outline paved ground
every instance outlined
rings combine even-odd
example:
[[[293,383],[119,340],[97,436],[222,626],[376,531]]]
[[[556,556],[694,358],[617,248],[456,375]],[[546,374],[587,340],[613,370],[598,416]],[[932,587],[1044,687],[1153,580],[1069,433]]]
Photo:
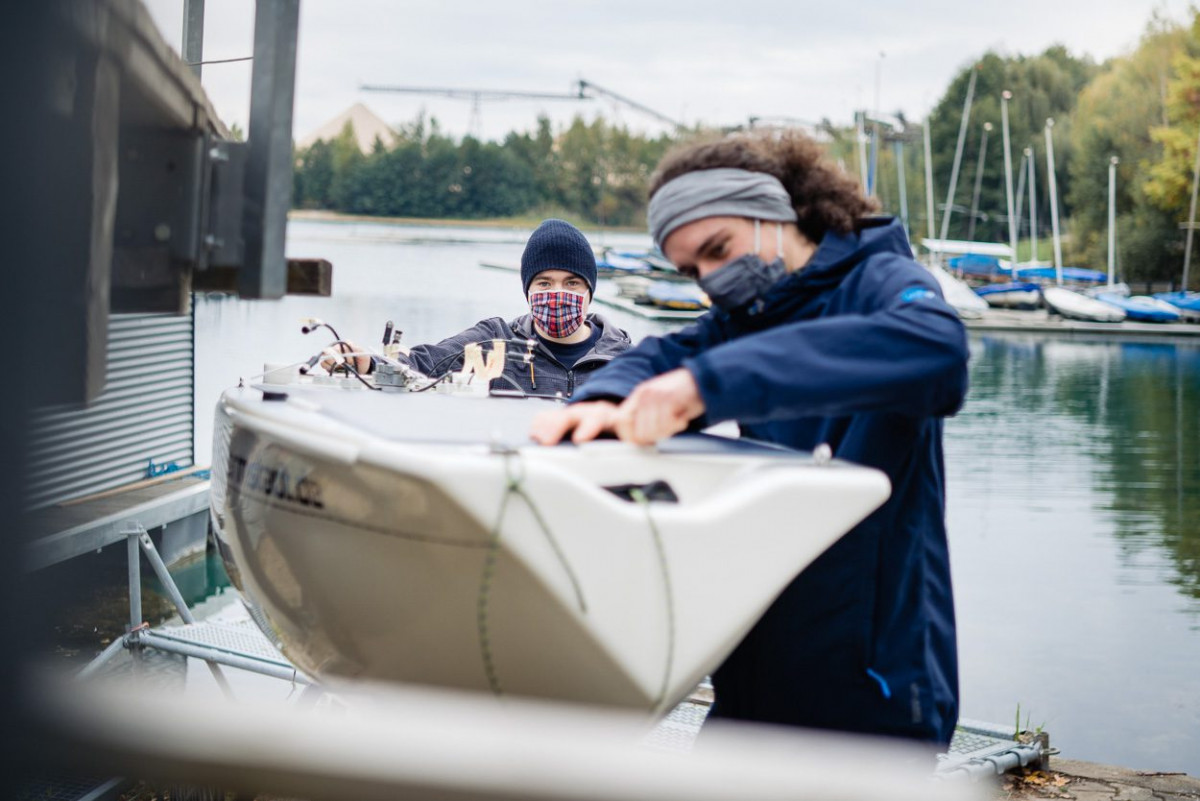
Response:
[[[994,798],[1021,801],[1032,799],[1071,799],[1078,801],[1200,801],[1200,780],[1180,773],[1146,772],[1100,764],[1053,757],[1050,764],[1050,771],[1033,770],[1013,771],[997,779]]]

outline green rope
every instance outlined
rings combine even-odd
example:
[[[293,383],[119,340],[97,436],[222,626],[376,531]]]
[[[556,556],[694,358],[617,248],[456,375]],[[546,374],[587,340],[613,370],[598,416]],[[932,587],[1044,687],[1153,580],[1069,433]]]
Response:
[[[500,527],[511,492],[511,482],[502,499],[497,520],[490,535],[488,548],[486,552],[477,607],[477,623],[483,666],[490,688],[495,695],[502,695],[502,689],[496,671],[490,645],[490,638],[488,626],[488,604],[497,556],[499,549]]]
[[[655,546],[663,581],[667,628],[667,650],[662,680],[656,706],[660,706],[666,699],[673,663],[675,644],[675,621],[673,595],[663,539],[651,513],[649,500],[640,488],[632,488],[629,496],[643,507]]]
[[[581,613],[587,614],[587,607],[580,583],[560,546],[539,510],[523,487],[524,476],[523,467],[519,474],[514,474],[512,463],[513,452],[509,451],[503,453],[505,459],[506,485],[494,526],[490,534],[481,581],[477,605],[477,623],[482,660],[489,687],[496,696],[503,695],[491,649],[488,621],[488,609],[499,549],[502,525],[510,498],[514,495],[523,498],[571,582]]]

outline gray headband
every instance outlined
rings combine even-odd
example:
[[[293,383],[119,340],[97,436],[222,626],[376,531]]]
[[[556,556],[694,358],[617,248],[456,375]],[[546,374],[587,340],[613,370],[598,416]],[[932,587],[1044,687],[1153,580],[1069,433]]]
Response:
[[[661,250],[666,239],[676,228],[699,219],[716,216],[733,216],[780,222],[795,222],[798,218],[789,195],[777,178],[766,173],[733,168],[716,168],[685,173],[663,185],[651,198],[648,211],[648,224],[655,243]]]

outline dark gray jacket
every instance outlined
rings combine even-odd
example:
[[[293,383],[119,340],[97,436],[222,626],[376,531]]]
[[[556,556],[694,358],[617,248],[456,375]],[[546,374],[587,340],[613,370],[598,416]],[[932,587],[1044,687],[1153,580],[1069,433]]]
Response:
[[[467,330],[434,344],[415,345],[407,357],[399,357],[414,368],[431,377],[437,377],[461,367],[464,346],[471,343],[483,343],[485,353],[491,350],[490,342],[495,339],[507,340],[507,356],[504,377],[492,382],[493,389],[520,390],[529,394],[570,397],[592,373],[632,346],[627,333],[598,314],[592,313],[587,316],[587,323],[601,330],[601,335],[595,346],[570,369],[561,364],[534,331],[532,316],[528,314],[509,321],[496,317],[483,320]],[[526,344],[530,339],[535,342],[532,365],[524,363],[521,358],[528,350]]]

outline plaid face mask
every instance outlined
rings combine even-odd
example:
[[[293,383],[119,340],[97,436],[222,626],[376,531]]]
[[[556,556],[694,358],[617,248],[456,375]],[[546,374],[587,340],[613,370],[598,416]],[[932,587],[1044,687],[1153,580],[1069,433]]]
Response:
[[[565,338],[576,332],[584,322],[583,306],[584,298],[582,294],[561,290],[532,292],[528,297],[532,315],[543,331],[553,338]]]

